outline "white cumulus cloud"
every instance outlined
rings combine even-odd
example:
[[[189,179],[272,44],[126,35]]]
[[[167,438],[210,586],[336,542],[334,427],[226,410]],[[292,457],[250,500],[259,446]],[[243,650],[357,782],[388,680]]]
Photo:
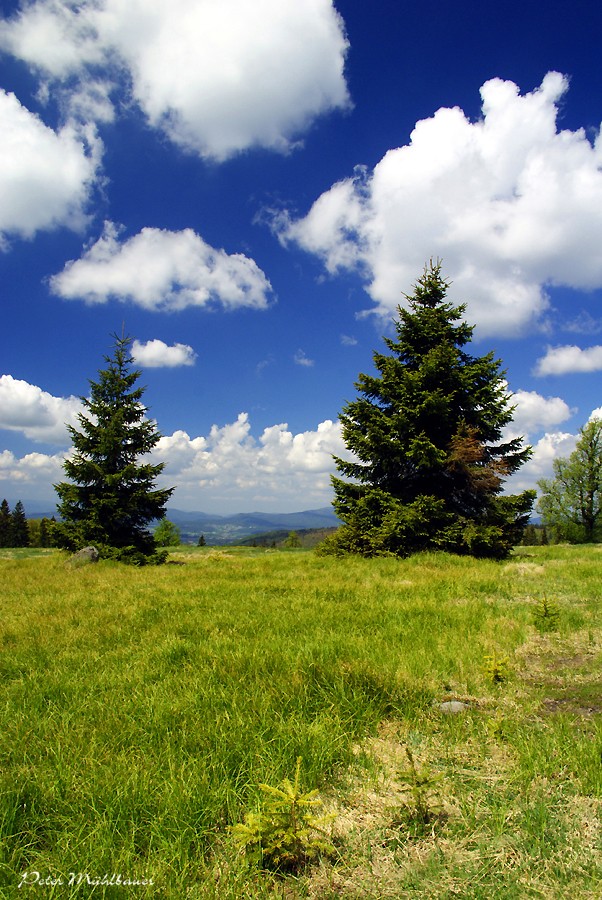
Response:
[[[16,379],[9,375],[1,375],[0,380],[0,428],[23,433],[27,438],[39,442],[66,444],[69,440],[66,424],[77,426],[77,415],[84,410],[80,398],[72,396],[66,398],[56,397],[25,381]]]
[[[29,453],[20,458],[15,456],[10,450],[0,451],[0,482],[2,495],[15,496],[23,500],[30,498],[37,501],[46,502],[56,502],[56,497],[52,492],[52,485],[64,479],[63,465],[65,458],[65,453],[50,455],[34,452]]]
[[[558,430],[558,426],[570,419],[576,412],[560,397],[545,397],[535,391],[517,390],[511,397],[511,402],[515,407],[512,421],[504,430],[503,439],[508,441],[521,435],[532,450],[531,458],[514,474],[507,480],[505,488],[507,492],[514,493],[527,489],[537,489],[537,482],[540,478],[553,476],[553,460],[558,457],[568,455],[574,448],[576,438],[573,434]]]
[[[0,236],[16,234],[29,239],[39,230],[65,226],[77,229],[83,225],[90,190],[96,178],[99,161],[99,144],[92,130],[85,132],[68,124],[56,133],[22,105],[15,96],[0,89],[0,232]]]
[[[113,223],[107,222],[102,236],[77,260],[67,263],[63,271],[51,278],[51,289],[65,299],[80,299],[90,303],[104,303],[112,298],[130,302],[152,311],[171,311],[193,306],[202,307],[217,303],[228,309],[243,307],[262,309],[268,305],[271,286],[266,276],[253,260],[242,254],[228,254],[223,250],[213,248],[191,229],[175,232],[148,227],[125,241],[120,241],[119,230]]]
[[[305,0],[296,3],[277,0],[170,0],[82,0],[76,4],[51,0],[35,0],[10,19],[0,23],[0,46],[58,85],[79,102],[83,86],[102,75],[109,83],[118,74],[151,124],[184,148],[219,161],[255,145],[285,151],[318,115],[349,104],[343,66],[348,46],[342,20],[330,0]],[[100,108],[106,119],[106,102]]]
[[[284,423],[265,427],[258,437],[253,435],[248,413],[240,413],[235,421],[222,425],[214,424],[205,435],[190,436],[184,429],[162,436],[151,454],[153,461],[167,463],[159,480],[161,486],[176,486],[173,504],[224,514],[258,509],[283,512],[325,506],[332,502],[331,475],[336,473],[333,455],[348,459],[352,457],[345,445],[339,421],[325,420],[314,429],[295,433]],[[518,406],[511,432],[503,436],[508,439],[518,434],[534,433],[532,458],[505,483],[509,493],[536,487],[540,478],[553,476],[553,459],[567,456],[573,451],[578,435],[555,429],[571,412],[560,398],[544,398],[535,392],[518,392],[513,397]],[[67,417],[77,426],[75,417],[79,409],[77,398],[55,398],[32,385],[3,376],[0,380],[0,427],[20,431],[33,440],[69,443],[63,421]],[[51,485],[64,479],[63,462],[69,451],[50,455],[34,452],[18,458],[9,450],[0,451],[0,484],[4,495],[49,502],[55,500]]]
[[[512,421],[504,430],[503,439],[508,441],[521,435],[532,450],[531,458],[514,474],[506,481],[505,490],[511,494],[527,489],[536,489],[538,479],[552,475],[552,463],[555,458],[571,452],[574,446],[575,438],[571,433],[558,431],[557,427],[572,417],[576,410],[570,408],[561,397],[545,397],[535,391],[517,390],[511,397],[511,402],[515,407]]]
[[[511,396],[511,403],[516,407],[513,414],[513,420],[510,426],[513,432],[526,435],[549,429],[566,421],[574,412],[561,397],[544,397],[535,391],[519,390]]]
[[[552,375],[562,375],[572,373],[586,373],[602,370],[602,346],[599,345],[583,349],[575,345],[563,345],[565,346],[549,347],[544,357],[538,360],[533,373],[541,376]]]
[[[206,435],[192,437],[182,429],[161,438],[151,454],[153,461],[167,463],[159,482],[162,486],[177,486],[172,504],[224,514],[260,509],[285,512],[327,506],[332,500],[330,476],[335,470],[331,454],[348,457],[339,423],[327,419],[312,430],[294,433],[283,423],[266,427],[258,437],[253,436],[248,415],[242,412],[235,421],[222,425],[214,424]],[[0,453],[0,495],[13,496],[18,482],[18,496],[44,502],[56,500],[51,485],[66,478],[62,466],[67,453],[52,455],[30,453],[18,459],[9,449]]]
[[[214,425],[207,436],[191,437],[183,430],[161,438],[154,452],[155,457],[167,463],[163,478],[166,484],[177,484],[176,506],[179,498],[198,508],[230,512],[260,508],[283,511],[328,505],[332,498],[330,476],[335,470],[331,454],[347,456],[339,423],[327,420],[319,424],[315,430],[293,434],[285,423],[266,427],[258,439],[253,436],[248,415],[242,412],[234,422],[222,426]]]
[[[558,431],[551,431],[546,433],[534,443],[532,456],[517,473],[512,476],[508,482],[509,490],[514,493],[527,489],[537,489],[537,482],[543,478],[550,478],[554,477],[553,464],[555,459],[568,457],[576,447],[577,435],[571,433]]]
[[[518,335],[539,320],[548,306],[546,285],[564,285],[579,289],[602,287],[602,140],[598,132],[592,144],[584,130],[558,130],[557,109],[569,85],[566,77],[554,72],[547,74],[540,87],[522,96],[514,83],[495,78],[482,85],[482,117],[473,123],[460,108],[440,108],[431,118],[417,122],[408,144],[389,151],[371,172],[360,166],[352,176],[334,185],[317,199],[305,217],[296,220],[286,213],[275,216],[273,224],[283,243],[292,243],[320,257],[329,273],[355,269],[361,274],[378,313],[388,316],[411,290],[427,259],[441,257],[445,275],[451,279],[450,299],[468,302],[468,320],[478,324],[480,334]]]
[[[555,460],[561,458],[568,458],[575,449],[580,434],[557,430],[552,426],[560,424],[576,411],[569,409],[560,398],[543,398],[535,392],[518,392],[513,398],[519,400],[519,417],[527,421],[532,420],[533,430],[546,429],[532,444],[532,456],[517,473],[512,476],[507,483],[509,491],[514,492],[526,489],[537,489],[537,482],[543,478],[549,479],[554,477],[553,465]],[[593,409],[587,420],[602,417],[602,408]],[[511,437],[516,435],[517,429],[513,428]],[[528,424],[523,433],[530,431]]]
[[[168,367],[191,366],[195,364],[196,354],[191,346],[180,343],[168,345],[159,339],[155,339],[144,343],[134,339],[131,350],[132,356],[137,364],[147,367]]]

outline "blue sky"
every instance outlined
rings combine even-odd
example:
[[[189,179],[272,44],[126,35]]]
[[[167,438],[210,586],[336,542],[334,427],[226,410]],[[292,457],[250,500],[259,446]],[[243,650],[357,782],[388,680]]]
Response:
[[[162,484],[177,486],[172,505],[222,514],[255,510],[283,512],[328,505],[333,454],[344,452],[337,417],[390,327],[391,318],[430,257],[441,257],[453,301],[468,303],[467,319],[476,326],[473,354],[494,351],[502,360],[517,409],[512,431],[524,435],[534,448],[533,458],[507,486],[517,491],[550,474],[554,457],[570,454],[579,428],[602,406],[602,137],[602,7],[589,1],[491,4],[341,0],[123,0],[35,0],[27,4],[3,2],[0,24],[0,277],[3,325],[0,335],[0,497],[46,508],[70,444],[65,422],[73,422],[116,332],[131,335],[147,403],[163,436],[154,456],[167,464]]]

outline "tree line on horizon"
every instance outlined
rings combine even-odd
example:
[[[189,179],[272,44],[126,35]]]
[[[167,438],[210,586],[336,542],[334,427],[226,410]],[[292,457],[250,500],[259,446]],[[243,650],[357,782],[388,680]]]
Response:
[[[511,423],[514,410],[501,362],[491,352],[479,357],[469,353],[474,327],[464,321],[465,304],[454,305],[445,299],[449,284],[441,273],[441,261],[430,261],[393,323],[396,336],[383,338],[388,352],[373,353],[374,374],[360,374],[356,383],[358,398],[346,404],[340,416],[343,437],[353,459],[334,458],[338,475],[332,477],[335,511],[343,525],[322,544],[321,553],[406,556],[415,552],[436,550],[502,560],[524,539],[537,493],[530,489],[513,496],[503,492],[504,482],[530,458],[532,450],[521,437],[504,439],[504,429]],[[148,527],[159,519],[159,535],[168,545],[171,531],[165,519],[167,503],[175,488],[158,489],[155,481],[166,465],[150,463],[148,455],[162,436],[141,401],[145,389],[137,385],[141,372],[132,368],[131,337],[114,335],[114,351],[91,384],[90,398],[83,398],[78,428],[68,426],[74,447],[63,468],[69,480],[55,485],[60,519],[52,529],[58,547],[72,551],[94,544],[101,556],[139,565],[164,562],[167,554]],[[572,516],[572,537],[596,538],[602,492],[602,421],[581,429],[589,447],[581,464],[555,465],[555,480],[540,483],[543,520],[561,536],[570,533],[561,527]],[[586,493],[587,505],[577,502]]]
[[[28,519],[22,501],[17,501],[12,511],[5,497],[0,504],[0,548],[51,547],[55,546],[53,534],[53,529],[55,522],[54,518]]]

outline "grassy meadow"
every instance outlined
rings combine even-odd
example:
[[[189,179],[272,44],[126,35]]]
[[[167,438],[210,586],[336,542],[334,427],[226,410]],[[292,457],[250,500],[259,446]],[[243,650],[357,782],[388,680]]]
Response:
[[[504,563],[427,554],[407,559],[335,559],[302,550],[180,548],[165,566],[137,569],[110,562],[75,567],[59,552],[0,552],[0,897],[120,897],[204,900],[441,898],[602,898],[602,577],[602,546],[520,548]],[[261,782],[274,786],[293,776],[299,756],[303,788],[318,789],[332,820],[334,856],[294,875],[273,874],[250,863],[235,845],[229,828],[262,804]],[[453,699],[466,704],[458,714],[445,711],[439,705]],[[408,773],[408,748],[416,765],[415,782]]]

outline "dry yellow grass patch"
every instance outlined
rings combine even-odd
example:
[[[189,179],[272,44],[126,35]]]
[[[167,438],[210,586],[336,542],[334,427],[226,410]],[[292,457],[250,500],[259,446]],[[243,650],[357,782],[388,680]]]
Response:
[[[538,575],[544,575],[546,572],[545,566],[539,564],[528,562],[510,562],[504,568],[504,572],[509,575],[513,575],[519,577]]]

